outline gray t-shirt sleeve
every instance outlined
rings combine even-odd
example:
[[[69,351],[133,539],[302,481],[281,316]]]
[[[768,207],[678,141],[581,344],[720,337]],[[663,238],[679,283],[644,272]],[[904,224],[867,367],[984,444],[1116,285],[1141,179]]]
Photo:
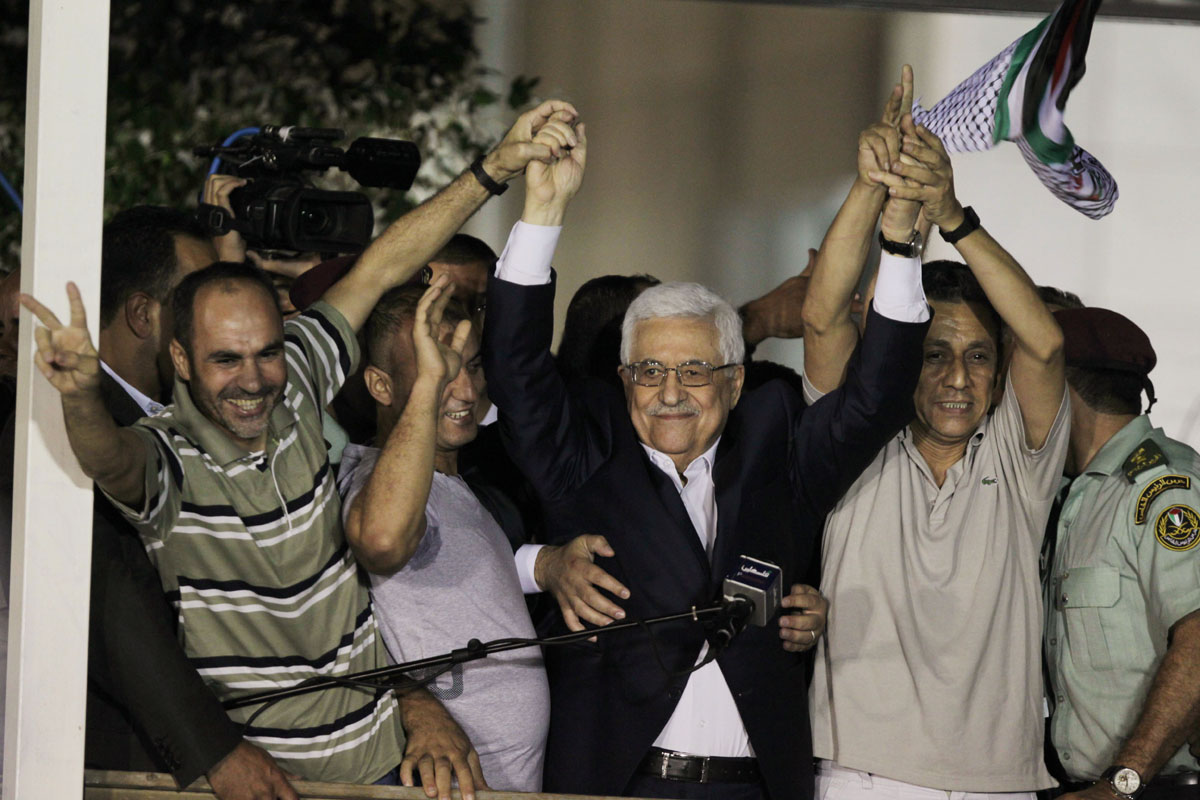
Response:
[[[376,465],[381,452],[379,448],[353,444],[348,444],[344,449],[336,486],[342,502],[341,510],[343,525],[347,522],[350,507],[353,501],[362,490],[369,479]]]

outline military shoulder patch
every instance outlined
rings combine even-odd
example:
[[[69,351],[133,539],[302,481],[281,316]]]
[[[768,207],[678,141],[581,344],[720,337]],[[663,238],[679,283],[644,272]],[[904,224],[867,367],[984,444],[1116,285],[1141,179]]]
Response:
[[[1151,438],[1142,442],[1130,455],[1123,464],[1122,469],[1126,477],[1131,483],[1135,483],[1137,475],[1155,467],[1170,464],[1167,456]]]
[[[1195,547],[1200,541],[1200,515],[1187,505],[1174,505],[1162,511],[1156,519],[1155,528],[1156,538],[1161,545],[1171,551],[1186,551]]]
[[[1154,499],[1164,492],[1171,489],[1189,489],[1191,485],[1191,480],[1189,476],[1171,474],[1157,478],[1145,487],[1138,496],[1135,505],[1134,523],[1140,525],[1145,522],[1149,508]]]

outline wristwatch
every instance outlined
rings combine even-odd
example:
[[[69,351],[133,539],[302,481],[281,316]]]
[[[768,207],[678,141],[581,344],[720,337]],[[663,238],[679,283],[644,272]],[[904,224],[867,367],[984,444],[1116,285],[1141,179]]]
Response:
[[[886,238],[882,230],[880,230],[878,239],[882,249],[890,254],[905,258],[918,258],[922,255],[924,248],[924,240],[920,232],[915,229],[907,242],[897,242]]]
[[[950,231],[939,228],[939,234],[944,241],[950,244],[954,244],[977,230],[981,227],[980,220],[977,214],[972,207],[968,206],[963,208],[964,218],[963,222],[956,228]]]
[[[1110,767],[1101,774],[1101,780],[1107,780],[1111,789],[1117,796],[1126,800],[1134,800],[1145,790],[1145,784],[1140,774],[1132,768],[1120,765],[1115,765]]]

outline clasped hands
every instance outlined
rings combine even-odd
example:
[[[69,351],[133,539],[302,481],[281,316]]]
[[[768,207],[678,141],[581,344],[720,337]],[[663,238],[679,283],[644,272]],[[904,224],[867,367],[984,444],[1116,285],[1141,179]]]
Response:
[[[885,108],[881,121],[870,126],[859,136],[858,159],[858,180],[867,185],[885,189],[888,197],[881,224],[886,238],[903,242],[917,225],[918,214],[943,230],[954,230],[964,219],[962,206],[956,198],[950,158],[939,138],[922,125],[916,125],[912,117],[913,77],[911,67],[904,65],[900,83],[895,86]]]

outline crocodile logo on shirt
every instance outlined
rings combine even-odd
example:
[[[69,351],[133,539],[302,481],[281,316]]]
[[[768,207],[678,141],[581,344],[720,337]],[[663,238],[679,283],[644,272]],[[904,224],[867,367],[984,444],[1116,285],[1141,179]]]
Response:
[[[981,485],[987,486],[996,485],[998,481],[997,477],[987,476],[981,479]]]

